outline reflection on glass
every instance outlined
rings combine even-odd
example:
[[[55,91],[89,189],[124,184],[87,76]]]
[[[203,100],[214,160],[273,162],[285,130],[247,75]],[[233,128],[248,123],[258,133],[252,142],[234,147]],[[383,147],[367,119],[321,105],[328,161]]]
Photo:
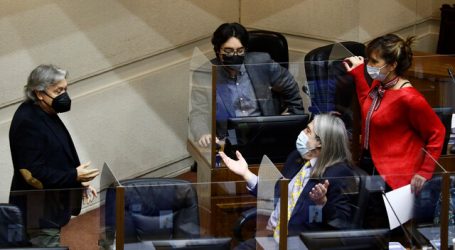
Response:
[[[189,119],[189,131],[188,136],[193,145],[198,148],[196,151],[200,152],[203,158],[211,165],[211,154],[210,147],[212,131],[212,77],[212,65],[206,55],[201,52],[198,48],[194,48],[193,55],[190,64],[190,73],[189,80],[190,78]]]
[[[230,137],[230,145],[245,144],[252,139],[251,143],[255,145],[262,145],[261,141],[269,140],[269,144],[277,139],[266,135],[261,135],[260,131],[256,134],[239,135],[234,131],[232,123],[238,123],[234,120],[253,116],[257,124],[268,123],[266,117],[288,115],[304,115],[304,110],[299,85],[295,79],[295,73],[301,79],[304,74],[303,64],[292,65],[293,75],[279,64],[272,61],[267,54],[258,52],[246,53],[244,62],[239,65],[225,65],[216,58],[210,61],[196,49],[193,61],[192,59],[191,82],[190,125],[190,138],[199,151],[205,153],[210,150],[212,121],[210,116],[215,114],[215,142],[220,144],[220,150],[224,150],[225,139]],[[275,131],[289,132],[291,136],[283,135],[277,135],[273,137],[295,138],[300,129],[304,127],[303,122],[300,128],[291,133],[289,127],[283,126]],[[286,120],[292,121],[297,118],[274,118],[275,120],[282,119],[281,125]],[[258,164],[264,153],[258,154],[255,162]],[[212,96],[216,96],[215,103],[211,104]],[[255,128],[245,128],[250,132]],[[200,58],[205,58],[206,63],[200,64],[205,60]],[[291,142],[287,148],[292,148]],[[207,159],[210,154],[206,154]]]
[[[107,190],[105,213],[101,215],[103,224],[100,226],[106,230],[107,239],[103,239],[101,249],[113,249],[115,244],[119,244],[119,231],[124,231],[124,249],[168,249],[173,246],[179,249],[231,249],[231,237],[215,237],[213,229],[220,221],[211,221],[211,209],[199,204],[197,190],[205,189],[216,183],[191,183],[183,180],[167,178],[138,178],[119,182],[124,190],[124,206],[119,206],[116,200],[116,189]],[[119,224],[115,213],[124,213],[123,223]],[[233,183],[220,183],[228,185]]]
[[[452,143],[450,141],[450,137],[452,130],[452,115],[455,109],[455,81],[453,77],[453,69],[455,65],[455,56],[451,55],[432,55],[420,52],[416,52],[413,63],[406,75],[412,83],[414,87],[418,89],[423,94],[425,98],[439,118],[444,126],[445,132],[443,148],[441,153],[442,155],[451,154]]]

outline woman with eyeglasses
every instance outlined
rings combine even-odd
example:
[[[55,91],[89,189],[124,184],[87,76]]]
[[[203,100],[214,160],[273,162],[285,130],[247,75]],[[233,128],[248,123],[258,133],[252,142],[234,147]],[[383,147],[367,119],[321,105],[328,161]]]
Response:
[[[387,185],[385,189],[395,189],[410,184],[412,192],[418,193],[426,181],[432,177],[436,161],[439,157],[443,146],[445,131],[443,124],[422,95],[412,85],[403,75],[411,65],[413,54],[411,48],[414,38],[410,37],[405,40],[394,34],[388,34],[372,40],[367,46],[366,51],[369,60],[356,56],[347,58],[344,63],[346,70],[355,78],[357,95],[361,107],[362,125],[363,159],[372,159],[371,166],[367,171],[373,174],[380,175],[384,178]],[[374,79],[370,87],[366,82],[364,72],[365,62],[369,76]]]
[[[216,66],[216,113],[217,129],[216,134],[218,138],[224,138],[226,134],[226,123],[228,119],[234,117],[279,115],[284,113],[291,114],[303,114],[304,112],[302,100],[300,96],[298,84],[289,72],[271,59],[268,53],[256,52],[248,52],[248,44],[249,36],[247,30],[239,23],[224,23],[215,30],[211,41],[216,55],[215,59],[211,60],[211,64]],[[191,96],[190,128],[198,144],[203,147],[207,147],[211,142],[210,125],[212,78],[211,65],[206,67],[202,67],[194,72]]]
[[[317,115],[299,135],[296,141],[296,150],[289,155],[281,172],[284,177],[291,180],[288,186],[288,227],[289,235],[297,235],[304,231],[315,230],[330,230],[348,228],[353,214],[347,192],[356,184],[351,165],[351,154],[349,150],[347,132],[343,122],[340,118],[327,114]],[[247,162],[237,150],[237,160],[231,159],[222,152],[220,154],[226,166],[233,172],[241,176],[246,181],[248,189],[255,195],[261,178],[250,171]],[[279,232],[279,219],[280,215],[278,203],[269,219],[267,228],[271,230],[275,239],[278,240]],[[241,249],[248,249],[243,245]]]

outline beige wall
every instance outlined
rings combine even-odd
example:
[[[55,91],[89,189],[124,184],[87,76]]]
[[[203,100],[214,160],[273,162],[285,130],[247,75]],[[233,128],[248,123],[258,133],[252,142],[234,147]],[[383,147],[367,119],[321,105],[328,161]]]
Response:
[[[70,70],[70,82],[69,93],[73,100],[72,112],[61,115],[72,135],[82,162],[91,160],[93,166],[100,167],[106,160],[121,179],[151,172],[152,175],[163,176],[188,168],[191,163],[185,144],[187,136],[187,116],[189,67],[188,62],[194,46],[200,45],[204,51],[211,51],[207,38],[220,23],[239,20],[238,1],[206,0],[142,0],[128,1],[100,0],[94,1],[30,0],[2,0],[0,11],[0,66],[2,78],[0,86],[0,173],[2,180],[0,187],[0,202],[6,201],[12,173],[12,164],[9,150],[8,133],[11,118],[23,95],[22,88],[30,71],[40,63],[53,63]]]
[[[428,51],[434,48],[438,30],[438,21],[440,1],[425,1],[323,0],[135,0],[83,0],[79,1],[63,0],[2,0],[0,11],[0,72],[2,79],[0,86],[0,173],[2,180],[0,187],[0,202],[6,202],[12,171],[8,139],[9,126],[12,116],[22,97],[22,88],[30,71],[40,63],[53,63],[70,70],[70,94],[74,101],[72,112],[61,115],[73,137],[82,162],[90,160],[94,166],[100,167],[106,160],[121,179],[148,173],[155,176],[165,176],[187,168],[191,162],[186,150],[189,59],[195,46],[199,46],[203,52],[211,55],[210,36],[214,29],[222,22],[239,20],[249,28],[269,29],[285,33],[289,41],[292,61],[302,61],[305,53],[314,48],[336,40],[352,40],[365,41],[385,32],[413,33],[420,36],[420,46]]]
[[[95,73],[109,70],[114,67],[174,48],[181,45],[207,36],[221,22],[226,20],[233,21],[238,20],[238,8],[236,1],[230,2],[219,0],[214,1],[194,0],[190,1],[172,0],[142,0],[132,1],[126,0],[116,1],[112,0],[82,1],[41,0],[37,1],[19,0],[3,0],[0,9],[1,22],[0,51],[0,68],[9,70],[2,70],[2,84],[0,94],[0,105],[20,99],[22,95],[20,86],[25,82],[27,74],[38,64],[51,62],[69,69],[73,80],[82,79]]]
[[[280,1],[270,0],[241,0],[241,17],[242,23],[251,28],[258,29],[274,30],[304,39],[316,39],[320,41],[341,41],[350,40],[362,42],[366,42],[377,36],[391,32],[404,31],[406,35],[410,32],[417,34],[423,40],[428,35],[434,40],[438,29],[434,30],[434,24],[431,20],[439,18],[440,14],[439,9],[442,3],[455,3],[454,0],[447,1],[437,0],[386,0],[382,1],[370,0],[284,0]],[[414,30],[415,24],[420,24],[418,33]],[[430,46],[436,46],[425,41]],[[309,40],[308,43],[315,43]],[[405,29],[413,28],[409,31]]]

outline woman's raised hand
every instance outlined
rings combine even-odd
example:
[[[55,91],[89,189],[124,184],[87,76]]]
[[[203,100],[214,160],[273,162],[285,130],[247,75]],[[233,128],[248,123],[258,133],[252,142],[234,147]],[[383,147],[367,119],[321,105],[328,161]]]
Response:
[[[351,56],[353,57],[349,57],[345,59],[344,58],[343,64],[346,70],[349,72],[351,71],[358,66],[364,63],[364,58],[361,56]]]

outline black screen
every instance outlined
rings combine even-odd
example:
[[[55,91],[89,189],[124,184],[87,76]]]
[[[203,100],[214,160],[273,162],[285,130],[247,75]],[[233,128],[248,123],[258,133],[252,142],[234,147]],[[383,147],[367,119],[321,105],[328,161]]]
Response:
[[[227,250],[231,249],[231,238],[200,238],[202,239],[179,240],[162,240],[152,241],[153,244],[156,250],[170,250],[174,249],[183,250],[210,250],[214,249]]]
[[[226,141],[224,152],[232,158],[235,158],[235,151],[239,150],[248,163],[253,164],[260,163],[263,155],[267,155],[273,162],[284,162],[286,158],[296,147],[296,140],[298,135],[307,125],[309,121],[309,114],[303,115],[264,116],[258,117],[248,117],[230,118],[228,121],[228,134]]]
[[[315,232],[301,233],[302,240],[308,249],[315,250],[339,250],[344,249],[355,250],[388,249],[388,229],[375,229],[373,230],[351,230],[345,231]]]

